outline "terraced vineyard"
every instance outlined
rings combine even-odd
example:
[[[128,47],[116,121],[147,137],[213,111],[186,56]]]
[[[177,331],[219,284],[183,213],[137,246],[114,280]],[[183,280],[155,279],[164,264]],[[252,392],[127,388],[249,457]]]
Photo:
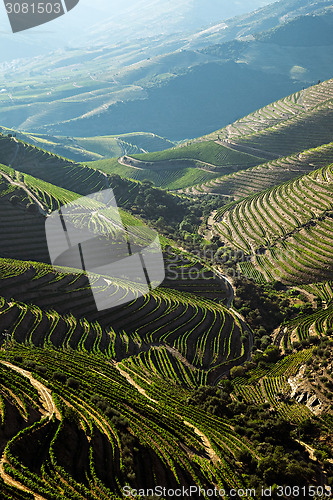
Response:
[[[157,476],[170,487],[189,486],[193,481],[205,489],[211,484],[213,474],[215,485],[224,489],[244,486],[241,474],[232,471],[234,453],[238,450],[247,450],[252,454],[251,445],[243,442],[224,420],[214,417],[206,418],[200,410],[181,405],[187,392],[177,389],[178,401],[165,390],[163,384],[156,383],[150,389],[151,397],[145,392],[141,393],[122,374],[123,370],[99,357],[64,352],[60,361],[57,351],[17,347],[11,352],[25,369],[33,370],[33,374],[26,372],[32,383],[37,380],[52,393],[53,407],[42,419],[41,393],[37,394],[24,376],[17,374],[15,366],[2,364],[1,370],[8,379],[13,373],[23,386],[21,391],[15,386],[14,393],[19,403],[32,394],[35,407],[34,419],[18,435],[13,437],[6,446],[1,473],[11,477],[25,488],[45,498],[74,498],[91,499],[122,498],[122,489],[125,485],[152,484]],[[37,442],[42,439],[45,444],[42,452]],[[163,412],[162,404],[170,410]],[[6,412],[4,419],[6,424],[8,416]],[[6,406],[11,409],[10,403],[6,401]],[[29,454],[23,451],[29,447]],[[89,370],[84,369],[88,363]]]
[[[314,110],[307,111],[303,114],[274,127],[263,131],[259,134],[243,138],[239,140],[241,144],[262,150],[268,151],[273,154],[277,154],[285,156],[297,152],[299,152],[331,142],[332,136],[332,99],[328,99],[327,102],[317,105]]]
[[[309,108],[304,105],[304,98],[307,91],[301,91],[287,97],[266,106],[245,117],[238,120],[232,124],[216,132],[221,139],[232,139],[234,140],[263,130],[275,126],[284,121],[289,120],[300,114]]]
[[[333,79],[322,82],[268,105],[222,129],[206,136],[207,139],[215,139],[229,140],[243,146],[270,152],[282,156],[314,147],[331,142],[332,135],[330,118],[332,106],[333,92]]]
[[[251,256],[252,261],[260,271],[264,273],[268,279],[278,278],[288,283],[321,281],[330,277],[331,269],[330,241],[332,240],[332,167],[324,167],[304,176],[266,191],[249,197],[244,200],[223,209],[215,216],[215,230],[224,240],[240,249]]]
[[[273,186],[277,182],[284,182],[321,165],[321,159],[327,165],[331,156],[332,119],[333,80],[328,80],[273,103],[224,128],[197,140],[165,151],[138,155],[128,151],[120,163],[115,160],[94,161],[88,165],[108,173],[116,173],[135,180],[149,179],[157,186],[174,190],[178,189],[183,192],[196,194],[215,193],[238,197],[246,196],[253,192]],[[311,148],[318,148],[318,151],[307,151]]]
[[[169,499],[170,493],[153,491],[152,487],[223,489],[220,498],[260,498],[262,489],[278,484],[317,485],[327,492],[333,481],[331,380],[331,335],[333,331],[333,261],[332,142],[319,142],[320,128],[314,134],[319,118],[326,128],[321,140],[326,141],[330,133],[331,81],[272,104],[209,138],[162,152],[129,157],[127,147],[140,148],[131,134],[122,145],[123,158],[84,166],[10,137],[0,136],[0,450],[0,496],[8,499],[59,499],[105,500],[139,496],[128,490],[141,490],[139,497]],[[101,243],[92,253],[108,261],[110,248],[101,244],[115,240],[132,250],[130,236],[142,242],[150,226],[163,231],[164,283],[146,294],[120,273],[118,277],[89,273],[76,268],[51,266],[44,227],[51,212],[74,200],[112,186],[126,234],[115,227],[111,208],[91,198],[80,199],[71,217],[75,230],[87,226]],[[108,138],[84,138],[86,148],[109,148]],[[179,194],[156,189],[149,180],[170,189],[183,189]],[[278,142],[292,131],[297,135],[281,148]],[[102,298],[107,309],[97,310],[96,299]],[[235,282],[222,275],[227,269],[235,274]],[[190,498],[212,497],[195,490]],[[128,301],[113,308],[115,298]],[[127,174],[130,180],[118,177],[117,172]],[[308,147],[301,150],[309,132]],[[277,147],[268,147],[275,136]],[[237,199],[224,204],[228,196]],[[212,192],[222,196],[203,196]],[[254,281],[242,280],[244,274]]]
[[[38,213],[30,213],[25,207],[25,203],[29,202],[30,184],[35,195],[40,197],[43,189],[46,210],[57,207],[62,203],[76,197],[75,193],[71,193],[59,188],[52,190],[50,185],[26,175],[15,184],[16,174],[10,167],[2,167],[10,181],[3,178],[1,224],[3,252],[17,259],[29,256],[36,262],[1,259],[1,295],[9,300],[13,298],[20,301],[23,305],[4,306],[1,316],[2,325],[12,325],[13,339],[23,342],[27,339],[37,345],[42,342],[76,346],[78,341],[83,347],[87,341],[87,345],[103,352],[111,352],[120,358],[122,354],[129,356],[149,349],[150,345],[165,343],[174,350],[174,354],[182,356],[185,363],[193,364],[194,378],[215,378],[230,365],[248,356],[249,342],[243,324],[220,303],[227,297],[225,288],[211,271],[205,270],[205,277],[201,279],[202,265],[170,254],[166,259],[167,277],[163,288],[151,293],[148,297],[132,301],[126,306],[97,313],[92,291],[97,298],[101,293],[111,301],[114,294],[126,297],[129,292],[127,283],[97,276],[89,281],[81,271],[66,269],[57,272],[48,264],[49,258],[45,235],[45,215]],[[102,212],[99,203],[99,211],[92,222],[96,225],[102,225],[101,231],[110,232],[114,228],[98,215]],[[139,224],[132,216],[123,214],[124,223]],[[76,217],[85,215],[88,207],[82,207],[82,213],[76,213]],[[45,198],[48,192],[54,193],[54,197]],[[87,319],[92,322],[91,327],[85,323]],[[59,314],[68,314],[60,319]],[[213,345],[213,358],[210,350]]]
[[[280,328],[280,331],[275,340],[275,343],[282,345],[284,349],[288,349],[292,348],[294,344],[299,342],[305,344],[309,341],[313,341],[317,336],[317,340],[325,336],[332,331],[333,325],[333,304],[332,306],[331,298],[325,307],[320,307],[310,314],[304,314],[288,322]]]
[[[263,458],[252,441],[234,431],[229,418],[209,415],[193,403],[184,404],[186,400],[192,401],[192,393],[174,383],[170,384],[156,375],[153,380],[143,364],[111,363],[102,356],[70,351],[59,352],[50,347],[46,349],[17,346],[8,348],[8,362],[1,361],[1,376],[7,391],[2,393],[2,426],[7,429],[10,416],[17,415],[11,438],[6,446],[0,468],[0,474],[7,483],[11,477],[12,491],[16,492],[15,487],[23,490],[17,498],[29,498],[29,492],[48,498],[78,498],[87,499],[122,498],[125,485],[130,488],[153,484],[156,477],[170,488],[187,487],[194,483],[203,488],[209,488],[212,484],[227,491],[246,487],[245,477],[234,467],[239,453],[248,453],[258,464]],[[310,415],[310,410],[295,401],[287,404],[288,384],[286,377],[295,375],[300,365],[311,357],[311,351],[305,351],[279,363],[266,374],[254,373],[246,385],[238,378],[233,383],[235,396],[250,405],[253,401],[262,408],[268,404],[283,417],[298,422]],[[241,496],[250,500],[255,497],[250,489]],[[163,363],[166,354],[156,352],[159,363]],[[221,389],[215,389],[215,394],[222,394]],[[193,492],[193,498],[199,498],[198,493]],[[38,445],[43,440],[43,449]]]
[[[62,204],[70,202],[80,197],[79,195],[16,171],[9,167],[0,166],[0,204],[1,210],[0,223],[2,238],[0,245],[3,256],[10,256],[18,259],[23,258],[45,262],[49,262],[49,258],[45,232],[45,221],[48,213],[59,208]],[[109,230],[112,232],[112,224],[107,220],[108,212],[99,205],[96,212],[91,221],[92,229],[96,232],[98,228],[101,232]],[[85,202],[81,201],[80,209],[82,218],[86,216],[97,205],[92,201]],[[145,226],[132,216],[121,211],[125,224]]]
[[[135,163],[129,156],[126,164],[120,163],[118,159],[89,162],[86,164],[91,168],[95,168],[108,174],[116,174],[131,180],[140,181],[147,180],[152,181],[155,185],[160,187],[174,190],[185,186],[189,186],[199,182],[204,182],[214,178],[219,175],[212,166],[207,166],[201,163],[198,169],[192,161],[183,160],[172,162],[161,168],[157,163],[154,167],[146,168],[146,164],[136,163],[141,166],[131,166],[128,162]]]
[[[316,148],[286,157],[276,159],[262,164],[258,166],[237,172],[229,175],[216,178],[205,183],[196,185],[179,191],[179,192],[189,194],[216,194],[229,196],[235,199],[242,198],[263,190],[288,181],[297,177],[311,172],[321,167],[329,165],[333,162],[333,142]]]
[[[14,138],[0,136],[0,157],[3,164],[24,173],[28,174],[57,186],[62,187],[71,191],[77,192],[80,187],[80,194],[88,194],[102,189],[108,186],[107,178],[103,173],[86,167],[81,167],[75,163],[31,145],[18,141]]]
[[[179,356],[185,364],[191,364],[194,378],[213,379],[238,360],[246,358],[249,346],[249,340],[244,327],[234,315],[217,302],[200,296],[207,292],[208,284],[197,282],[192,294],[185,292],[186,281],[177,281],[175,289],[162,287],[145,298],[135,300],[127,305],[97,313],[91,289],[86,277],[81,274],[57,273],[51,266],[7,260],[1,260],[1,295],[9,299],[14,296],[20,303],[3,303],[0,315],[3,328],[9,328],[13,339],[19,342],[29,341],[36,345],[52,343],[57,346],[69,346],[108,353],[119,359],[148,350],[153,345],[165,345],[172,348],[173,358]],[[128,291],[121,282],[104,282],[97,275],[92,287],[93,292],[111,296],[122,288],[124,296]],[[208,292],[215,297],[223,297],[221,286],[212,284]],[[165,281],[173,287],[174,281]],[[33,306],[24,305],[32,302]]]
[[[292,391],[290,380],[298,374],[300,368],[312,355],[312,350],[308,349],[301,352],[288,356],[276,364],[272,369],[265,371],[255,370],[249,379],[236,378],[233,383],[237,395],[243,402],[260,404],[267,403],[282,417],[290,420],[294,422],[298,422],[303,420],[310,416],[311,412],[307,406],[298,404],[297,401],[289,397]]]
[[[217,166],[231,166],[236,164],[241,165],[248,166],[254,163],[255,164],[262,158],[244,153],[238,153],[222,146],[220,146],[213,141],[206,141],[204,142],[194,142],[194,143],[169,150],[160,152],[150,153],[143,156],[139,155],[133,155],[133,159],[142,160],[145,162],[156,162],[169,160],[190,159]]]
[[[324,281],[326,282],[318,283],[314,283],[310,285],[304,286],[303,289],[310,293],[311,293],[318,297],[318,299],[327,304],[333,299],[333,283],[330,281]]]
[[[88,163],[90,167],[98,169],[107,173],[115,173],[125,176],[130,179],[138,180],[149,179],[157,186],[174,190],[179,189],[201,182],[201,183],[232,172],[245,169],[262,163],[263,159],[255,155],[235,151],[220,145],[213,141],[200,141],[189,145],[185,145],[160,152],[136,155],[132,154],[124,156],[119,160],[108,160],[96,161]]]

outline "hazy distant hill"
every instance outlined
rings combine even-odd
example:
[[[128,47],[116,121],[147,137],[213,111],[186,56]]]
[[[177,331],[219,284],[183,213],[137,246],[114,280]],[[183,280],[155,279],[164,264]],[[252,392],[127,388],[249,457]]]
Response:
[[[175,144],[167,140],[154,134],[142,133],[138,133],[110,136],[84,137],[61,137],[18,132],[4,127],[0,127],[0,132],[4,135],[14,135],[18,139],[36,147],[41,148],[57,155],[79,162],[93,160],[100,160],[107,158],[130,154],[144,153],[164,150],[173,147]]]
[[[328,0],[313,3],[309,1],[285,0],[267,6],[258,11],[228,20],[226,25],[220,17],[217,25],[198,31],[133,40],[127,38],[123,44],[59,51],[46,58],[37,58],[23,62],[15,62],[0,71],[0,75],[6,82],[0,97],[0,110],[3,124],[13,128],[53,135],[88,136],[123,134],[140,131],[154,133],[172,140],[180,140],[206,134],[239,118],[269,103],[317,82],[331,78],[333,59],[331,28],[333,23]]]

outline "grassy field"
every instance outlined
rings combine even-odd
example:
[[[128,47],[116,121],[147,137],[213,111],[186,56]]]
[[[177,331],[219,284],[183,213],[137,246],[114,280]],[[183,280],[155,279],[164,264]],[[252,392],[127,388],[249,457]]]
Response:
[[[129,154],[129,161],[134,163],[134,166],[126,165],[120,165],[116,159],[96,161],[87,163],[90,167],[99,169],[107,173],[115,173],[128,178],[138,180],[150,179],[157,186],[173,190],[186,188],[198,183],[203,183],[217,177],[261,163],[263,159],[250,155],[234,151],[217,144],[213,141],[200,142],[159,152],[139,155]]]
[[[117,174],[123,177],[137,181],[142,181],[147,180],[152,181],[154,185],[166,189],[175,190],[184,188],[198,182],[205,182],[208,180],[215,179],[218,173],[202,168],[184,166],[180,163],[170,168],[165,168],[156,166],[153,168],[143,168],[146,166],[135,168],[120,164],[116,158],[112,160],[104,160],[89,162],[86,165],[93,169],[99,170],[109,174]]]
[[[203,142],[198,142],[166,151],[151,153],[143,156],[139,155],[132,155],[133,157],[146,162],[152,162],[182,159],[191,159],[196,160],[219,167],[225,167],[235,165],[241,165],[245,166],[260,162],[260,158],[251,155],[239,153],[220,146],[213,141],[207,141]]]

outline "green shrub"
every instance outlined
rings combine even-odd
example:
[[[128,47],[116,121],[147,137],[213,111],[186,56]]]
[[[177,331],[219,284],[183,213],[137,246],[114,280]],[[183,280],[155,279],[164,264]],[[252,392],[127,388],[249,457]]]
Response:
[[[53,373],[52,377],[53,379],[58,381],[62,383],[65,383],[67,378],[65,374],[59,371],[57,371]]]
[[[79,381],[72,377],[71,377],[67,379],[66,384],[69,387],[73,389],[79,389],[80,385],[80,381]]]

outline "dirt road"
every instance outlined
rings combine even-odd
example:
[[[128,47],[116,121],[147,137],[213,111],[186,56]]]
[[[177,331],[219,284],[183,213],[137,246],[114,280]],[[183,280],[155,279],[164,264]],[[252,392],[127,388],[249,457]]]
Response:
[[[2,364],[28,378],[33,386],[38,390],[43,407],[42,412],[43,416],[47,416],[50,420],[55,413],[57,419],[61,420],[61,416],[54,403],[51,393],[51,391],[40,382],[34,378],[30,372],[5,361],[1,361]],[[4,453],[0,462],[0,475],[6,484],[17,488],[20,490],[28,492],[34,495],[35,500],[47,500],[43,497],[35,493],[31,490],[19,482],[15,480],[5,472],[4,468],[4,464],[8,463]]]
[[[213,449],[209,440],[205,434],[192,424],[181,417],[181,416],[177,415],[182,419],[184,424],[189,427],[192,428],[197,436],[201,438],[203,444],[207,454],[213,463],[219,462],[220,460],[218,456]],[[125,377],[129,383],[135,387],[138,391],[148,399],[154,403],[158,404],[158,402],[147,395],[146,391],[135,382],[128,373],[121,369],[118,363],[116,363],[115,366],[117,370],[121,373],[121,375]]]
[[[34,378],[30,372],[5,361],[1,361],[2,364],[28,378],[33,386],[36,388],[39,394],[44,408],[42,409],[43,416],[47,416],[50,420],[54,413],[58,420],[61,420],[61,416],[54,403],[50,389],[49,389],[40,382]]]

